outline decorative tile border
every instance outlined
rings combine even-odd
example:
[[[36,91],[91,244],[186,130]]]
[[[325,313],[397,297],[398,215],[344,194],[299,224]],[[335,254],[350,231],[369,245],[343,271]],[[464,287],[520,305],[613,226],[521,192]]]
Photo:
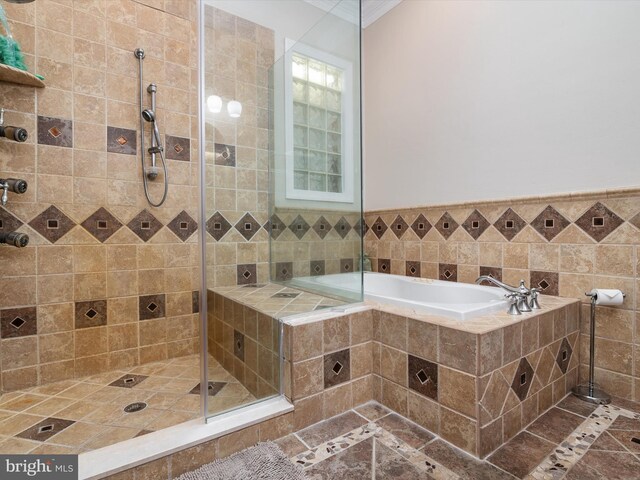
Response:
[[[529,224],[509,206],[492,225],[510,243],[528,224],[549,243],[572,224],[577,226],[597,243],[604,241],[609,235],[625,223],[625,219],[600,202],[596,202],[581,215],[574,223],[569,220],[551,205],[547,205]],[[423,213],[399,213],[388,226],[383,219],[381,215],[394,215],[394,210],[375,214],[375,220],[369,218],[372,233],[380,240],[388,229],[392,230],[399,241],[410,228],[421,240],[431,229],[431,225]],[[479,210],[475,209],[467,216],[466,220],[459,225],[449,212],[445,211],[433,226],[445,240],[449,239],[459,227],[463,228],[476,241],[484,234],[491,224]],[[626,220],[635,225],[636,217]],[[407,227],[410,221],[412,226]],[[424,210],[433,210],[429,208]]]
[[[525,480],[552,480],[561,479],[586,453],[589,448],[614,422],[620,416],[640,420],[640,414],[636,414],[628,410],[612,405],[601,405],[556,448],[527,476]]]
[[[423,453],[417,450],[373,422],[348,432],[345,434],[292,457],[291,461],[306,470],[323,461],[363,441],[373,437],[381,443],[406,459],[414,465],[424,470],[435,480],[458,480],[459,476]]]
[[[178,237],[180,241],[185,242],[197,231],[197,222],[184,209],[165,225],[154,215],[146,209],[143,209],[129,221],[126,227],[143,241],[148,242],[165,226]],[[78,225],[67,215],[55,205],[50,205],[27,224],[51,243],[55,244]],[[115,215],[104,207],[101,207],[83,221],[78,224],[101,243],[105,242],[125,226]],[[15,231],[23,225],[22,221],[3,209],[0,209],[0,232],[7,231]],[[243,223],[239,222],[236,227],[239,231],[241,227],[250,223],[252,228],[256,231],[261,227],[248,212],[244,217],[251,216],[251,221],[247,220]],[[210,229],[207,223],[209,233],[217,239],[217,235]],[[231,228],[230,224],[223,234]],[[240,232],[248,239],[246,233]],[[210,222],[216,222],[211,217]]]

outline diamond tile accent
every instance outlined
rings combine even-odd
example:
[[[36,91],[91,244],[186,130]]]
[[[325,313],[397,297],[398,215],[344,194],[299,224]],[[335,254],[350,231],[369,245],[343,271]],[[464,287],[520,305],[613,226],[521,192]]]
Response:
[[[236,357],[242,361],[244,361],[245,336],[240,332],[234,329],[234,353],[235,357]]]
[[[301,215],[298,215],[289,226],[289,228],[299,240],[302,239],[307,232],[311,228]]]
[[[346,217],[341,217],[335,225],[334,227],[339,236],[344,239],[348,234],[351,230],[352,228],[348,221],[344,218]]]
[[[38,333],[37,311],[36,307],[22,307],[20,308],[13,308],[0,310],[0,337],[4,339],[35,335]]]
[[[390,227],[393,232],[398,239],[401,239],[404,234],[409,227],[409,226],[402,217],[403,216],[398,215],[393,222]]]
[[[382,273],[391,273],[391,260],[389,259],[378,259],[377,264],[377,272]]]
[[[509,207],[498,219],[494,224],[494,226],[506,239],[510,241],[526,226],[526,222],[514,211]]]
[[[357,220],[353,227],[356,234],[361,237],[364,237],[369,229],[368,225],[366,223],[362,217]]]
[[[47,145],[71,148],[73,147],[73,122],[70,120],[52,117],[38,116],[37,123],[37,143]]]
[[[352,259],[340,259],[340,272],[343,273],[349,273],[354,271],[354,260]]]
[[[65,429],[74,424],[76,422],[69,420],[49,417],[16,435],[16,437],[42,442],[44,442],[53,436],[61,432]]]
[[[153,295],[139,296],[139,320],[155,319],[165,317],[165,294],[157,294]]]
[[[276,281],[284,281],[289,280],[293,278],[293,262],[277,262],[275,268],[275,277]]]
[[[559,274],[556,272],[532,271],[530,273],[530,286],[540,288],[543,294],[556,296],[559,295]]]
[[[602,203],[598,202],[585,212],[575,223],[578,226],[596,241],[600,242],[621,225],[625,221]]]
[[[313,276],[324,275],[325,273],[325,261],[323,260],[319,260],[315,261],[310,261],[310,275]]]
[[[406,261],[405,264],[405,275],[411,277],[415,277],[419,278],[421,275],[421,269],[420,262],[418,261]]]
[[[567,371],[571,357],[573,352],[571,347],[566,337],[563,339],[557,354],[556,357],[556,362],[564,375]]]
[[[435,227],[442,236],[447,239],[452,235],[459,226],[459,225],[448,212],[445,212],[436,223]]]
[[[6,233],[10,232],[15,231],[23,225],[23,222],[0,206],[0,233]]]
[[[412,224],[411,223],[411,228],[417,236],[421,239],[431,230],[432,226],[430,222],[426,218],[423,214],[419,214]]]
[[[253,284],[257,283],[257,264],[238,264],[237,267],[237,285],[246,285]]]
[[[532,384],[534,371],[526,357],[521,357],[519,364],[512,381],[511,388],[521,401],[525,400]]]
[[[381,217],[378,217],[371,227],[371,229],[378,239],[381,239],[384,234],[388,228],[386,224],[384,222]]]
[[[248,241],[258,232],[261,227],[260,225],[254,218],[250,213],[246,213],[238,222],[235,226],[236,230]]]
[[[75,302],[75,312],[74,316],[75,320],[75,328],[77,329],[101,326],[107,325],[108,317],[107,300],[91,300],[93,301]]]
[[[197,223],[187,212],[183,210],[172,220],[166,226],[179,238],[184,242],[188,239],[196,232],[198,227]]]
[[[80,224],[88,231],[88,232],[101,242],[105,242],[122,227],[122,223],[114,216],[104,208],[102,207]]]
[[[176,136],[166,135],[165,142],[167,159],[183,161],[190,161],[190,139]]]
[[[350,351],[349,348],[329,354],[324,355],[324,388],[332,387],[350,380]]]
[[[479,272],[480,276],[489,276],[499,281],[502,281],[502,268],[485,266],[480,266]],[[482,282],[481,285],[492,286],[496,286],[488,282]]]
[[[439,280],[455,282],[457,281],[457,264],[449,264],[439,263]]]
[[[235,167],[236,165],[236,147],[231,145],[215,143],[215,165]]]
[[[555,209],[549,205],[531,222],[531,226],[549,242],[570,225],[570,221],[563,216]]]
[[[326,238],[325,237],[333,227],[329,223],[324,216],[320,216],[312,228],[317,235],[322,239]]]
[[[161,222],[153,215],[148,210],[144,209],[129,222],[128,225],[129,229],[145,242],[149,241],[163,226]]]
[[[438,391],[438,366],[437,364],[413,355],[408,355],[408,370],[409,388],[421,394],[429,397],[433,399],[437,399]]]
[[[278,216],[274,214],[265,226],[265,229],[269,232],[272,239],[276,239],[286,230],[286,226]]]
[[[640,229],[640,213],[639,213],[629,220],[629,222],[637,228]]]
[[[219,241],[225,236],[232,226],[220,212],[215,212],[208,220],[206,226],[207,231],[215,240]]]
[[[299,296],[300,294],[301,293],[287,292],[280,292],[282,293],[277,293],[271,296],[271,298],[295,298]]]
[[[111,153],[115,153],[129,155],[137,155],[137,134],[136,130],[122,128],[110,126],[107,126],[107,151]]]
[[[142,382],[148,378],[148,376],[142,375],[127,374],[121,377],[115,381],[108,385],[114,387],[128,388],[132,388]]]
[[[227,384],[227,382],[217,382],[209,381],[207,389],[208,396],[216,396]],[[200,395],[201,389],[201,384],[197,384],[189,393],[194,394]]]
[[[61,211],[56,207],[52,205],[31,221],[29,225],[41,235],[52,243],[56,242],[70,231],[76,224]]]
[[[463,222],[462,227],[476,240],[483,234],[490,225],[487,219],[476,209],[471,213],[467,219]]]

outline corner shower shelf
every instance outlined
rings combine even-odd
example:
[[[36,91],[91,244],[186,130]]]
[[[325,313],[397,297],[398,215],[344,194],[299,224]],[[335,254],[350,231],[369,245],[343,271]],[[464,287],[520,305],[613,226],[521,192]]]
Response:
[[[4,64],[0,64],[0,81],[5,82],[34,87],[41,88],[45,87],[45,83],[41,79],[30,73]]]

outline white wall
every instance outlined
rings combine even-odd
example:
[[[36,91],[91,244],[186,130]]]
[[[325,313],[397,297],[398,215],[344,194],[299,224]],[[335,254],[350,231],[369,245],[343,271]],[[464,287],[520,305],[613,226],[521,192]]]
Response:
[[[406,0],[364,31],[365,149],[365,208],[369,210],[640,185],[640,2],[602,1],[442,1]]]

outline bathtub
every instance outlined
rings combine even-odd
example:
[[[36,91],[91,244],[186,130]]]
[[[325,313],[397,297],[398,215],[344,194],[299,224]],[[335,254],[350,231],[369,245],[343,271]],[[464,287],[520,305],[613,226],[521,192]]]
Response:
[[[482,286],[377,273],[364,272],[364,298],[375,302],[395,305],[413,310],[417,312],[444,316],[457,320],[462,321],[499,311],[507,311],[507,301],[502,290],[494,287]],[[347,292],[355,292],[359,291],[360,273],[345,273],[311,277],[294,278],[291,282],[291,286],[326,294],[337,289]]]

